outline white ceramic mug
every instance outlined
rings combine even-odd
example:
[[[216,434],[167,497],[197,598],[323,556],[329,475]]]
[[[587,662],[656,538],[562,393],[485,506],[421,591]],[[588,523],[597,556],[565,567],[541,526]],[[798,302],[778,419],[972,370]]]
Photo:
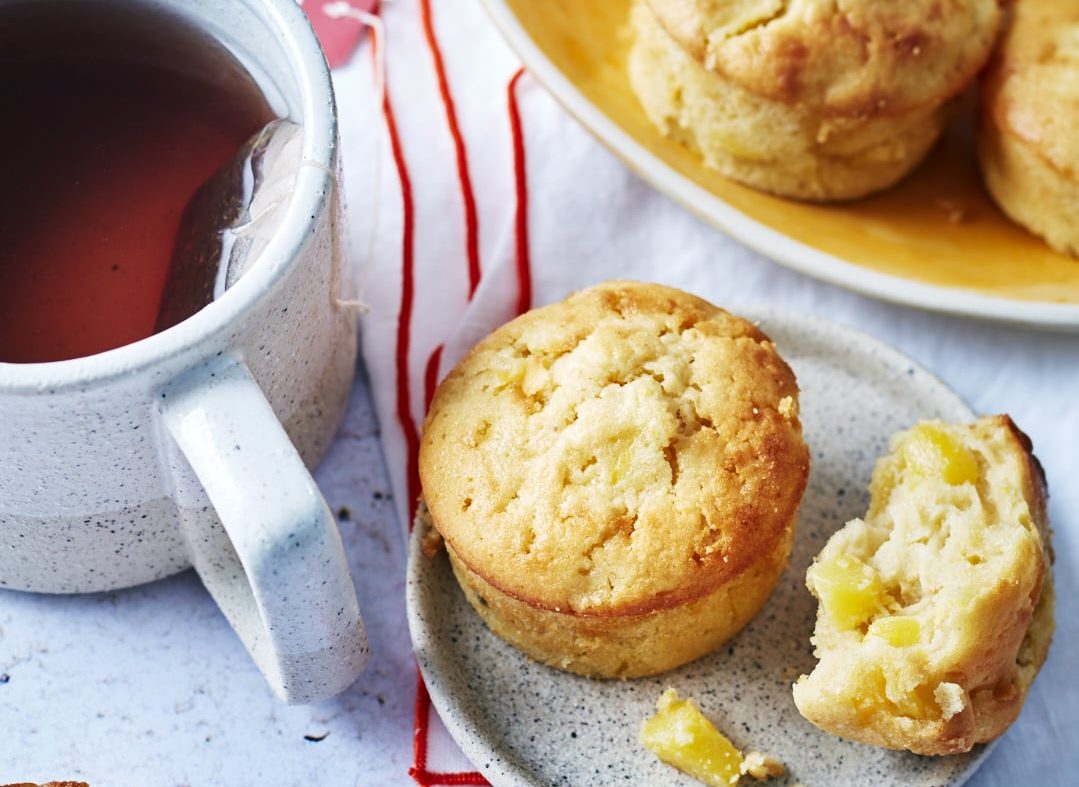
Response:
[[[39,364],[0,364],[0,588],[67,594],[121,588],[168,576],[193,565],[276,693],[288,702],[309,702],[336,694],[355,680],[369,652],[337,524],[307,469],[322,457],[344,412],[356,357],[356,314],[339,302],[350,276],[342,246],[338,197],[336,113],[329,74],[313,32],[294,0],[148,0],[142,3],[183,15],[225,43],[280,94],[289,116],[303,127],[303,163],[283,222],[254,266],[219,299],[176,326],[138,342],[86,358]]]

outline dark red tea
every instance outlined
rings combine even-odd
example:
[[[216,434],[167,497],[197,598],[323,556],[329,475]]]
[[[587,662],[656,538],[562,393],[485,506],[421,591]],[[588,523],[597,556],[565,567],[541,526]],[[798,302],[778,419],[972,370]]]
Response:
[[[0,6],[0,253],[0,362],[54,361],[90,355],[152,335],[181,216],[193,193],[274,115],[257,83],[227,49],[185,20],[133,5],[33,1]]]

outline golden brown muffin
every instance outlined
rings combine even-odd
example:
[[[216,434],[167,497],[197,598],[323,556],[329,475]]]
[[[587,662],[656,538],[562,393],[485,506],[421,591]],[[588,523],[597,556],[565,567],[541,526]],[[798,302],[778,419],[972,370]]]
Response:
[[[1006,31],[982,88],[983,105],[979,137],[979,158],[985,183],[997,203],[1014,220],[1045,239],[1054,249],[1073,255],[1079,254],[1079,135],[1074,131],[1079,123],[1079,4],[1057,0],[1025,0],[1010,6]]]
[[[438,387],[424,428],[419,464],[428,517],[444,538],[453,569],[470,602],[494,632],[545,664],[591,676],[625,677],[655,674],[700,656],[736,633],[761,607],[786,563],[798,506],[806,484],[809,457],[801,435],[795,378],[770,341],[756,326],[680,290],[649,284],[610,281],[575,294],[564,301],[526,313],[479,342]]]
[[[629,57],[629,79],[651,120],[664,132],[702,154],[705,164],[746,185],[783,196],[822,201],[855,198],[888,187],[912,169],[927,154],[946,121],[950,100],[964,89],[988,58],[999,22],[998,0],[922,0],[899,3],[888,0],[866,0],[844,4],[844,9],[820,0],[796,2],[720,2],[716,0],[635,0],[630,22],[635,36]]]
[[[1026,437],[1007,416],[990,416],[966,426],[927,422],[894,437],[891,454],[879,460],[873,474],[869,512],[834,534],[807,573],[807,585],[820,602],[814,638],[819,665],[794,685],[794,701],[804,717],[826,731],[862,742],[924,754],[957,754],[999,736],[1017,718],[1031,683],[1046,656],[1054,625],[1051,562],[1044,476]]]

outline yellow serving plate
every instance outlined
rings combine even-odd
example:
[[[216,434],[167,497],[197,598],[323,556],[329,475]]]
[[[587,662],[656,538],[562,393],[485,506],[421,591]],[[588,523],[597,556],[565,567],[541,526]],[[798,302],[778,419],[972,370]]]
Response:
[[[641,176],[682,205],[746,245],[802,273],[879,298],[911,306],[1064,331],[1079,331],[1079,262],[1053,251],[1040,240],[1007,219],[986,195],[975,165],[968,112],[961,117],[921,167],[891,191],[853,203],[825,206],[780,199],[743,187],[702,166],[694,154],[659,134],[645,116],[627,80],[625,67],[627,0],[483,0],[491,16],[532,74],[574,115]]]

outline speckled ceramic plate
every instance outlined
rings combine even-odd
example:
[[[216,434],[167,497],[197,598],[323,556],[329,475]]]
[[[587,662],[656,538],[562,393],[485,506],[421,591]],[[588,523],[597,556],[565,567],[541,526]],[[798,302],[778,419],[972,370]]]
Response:
[[[459,591],[443,552],[433,559],[421,555],[417,532],[411,543],[407,596],[409,624],[415,650],[434,703],[452,736],[493,784],[518,786],[697,785],[654,758],[637,743],[637,729],[667,685],[695,698],[705,713],[741,747],[767,752],[787,763],[789,784],[825,785],[961,785],[987,752],[985,746],[961,757],[927,758],[847,742],[821,732],[800,717],[791,699],[791,683],[815,664],[809,643],[817,605],[804,586],[805,569],[833,531],[866,509],[868,483],[875,458],[885,450],[890,434],[927,417],[966,421],[974,416],[958,396],[904,355],[861,334],[816,318],[765,313],[756,316],[798,375],[805,435],[812,454],[812,469],[789,566],[760,615],[730,643],[705,658],[655,678],[600,682],[566,674],[536,663],[490,633]]]
[[[1057,252],[1004,217],[985,192],[975,164],[967,111],[923,166],[895,187],[874,197],[838,205],[818,205],[781,199],[743,187],[702,166],[695,155],[657,131],[644,114],[627,80],[625,64],[628,36],[624,35],[630,0],[482,0],[494,22],[533,75],[580,122],[654,187],[740,242],[798,271],[881,299],[912,306],[1063,331],[1079,331],[1079,263]]]

